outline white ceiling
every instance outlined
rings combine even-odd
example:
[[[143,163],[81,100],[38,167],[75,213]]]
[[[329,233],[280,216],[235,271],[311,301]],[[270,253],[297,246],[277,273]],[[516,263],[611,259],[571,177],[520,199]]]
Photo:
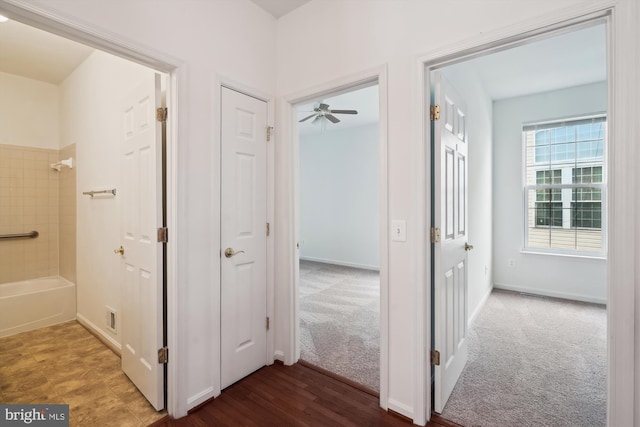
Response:
[[[0,24],[0,72],[4,72],[54,84],[59,84],[92,53],[93,49],[61,37],[42,31],[15,21],[11,20]]]
[[[606,34],[604,25],[597,25],[535,42],[453,65],[445,68],[443,72],[456,74],[459,78],[472,77],[482,83],[487,94],[494,100],[508,98],[597,82],[606,80]]]
[[[308,2],[312,0],[250,0],[254,3],[269,13],[277,19],[286,14]]]

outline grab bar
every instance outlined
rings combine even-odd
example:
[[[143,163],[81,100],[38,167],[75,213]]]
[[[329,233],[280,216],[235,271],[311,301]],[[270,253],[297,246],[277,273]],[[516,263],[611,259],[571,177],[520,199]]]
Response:
[[[112,194],[114,197],[116,194],[116,190],[115,188],[110,190],[90,191],[85,192],[81,193],[84,195],[88,195],[92,197],[97,194]]]
[[[11,234],[0,235],[0,239],[11,239],[30,238],[37,238],[39,235],[38,231],[32,231],[27,233]]]

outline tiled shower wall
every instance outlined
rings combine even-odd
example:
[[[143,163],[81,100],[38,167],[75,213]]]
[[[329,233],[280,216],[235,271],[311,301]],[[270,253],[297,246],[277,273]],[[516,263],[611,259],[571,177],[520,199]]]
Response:
[[[64,270],[70,280],[75,278],[75,170],[66,168],[59,172],[50,168],[50,164],[59,161],[60,152],[56,150],[6,145],[0,145],[0,234],[11,234],[38,231],[40,235],[34,239],[0,240],[0,283],[10,282],[57,275]],[[65,195],[65,204],[70,193],[73,200],[73,214],[70,207],[60,208],[60,196]],[[65,231],[65,239],[60,240],[60,229]],[[60,256],[60,248],[65,250],[64,256]],[[71,146],[63,150],[71,149],[75,152],[75,147]],[[72,228],[73,236],[67,234]],[[74,248],[71,256],[70,248]]]

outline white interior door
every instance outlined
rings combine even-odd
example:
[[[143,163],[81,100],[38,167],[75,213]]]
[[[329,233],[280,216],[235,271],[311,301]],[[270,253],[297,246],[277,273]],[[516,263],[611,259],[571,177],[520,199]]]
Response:
[[[121,353],[122,369],[155,408],[159,410],[164,408],[164,366],[158,363],[158,351],[163,345],[163,307],[162,244],[157,241],[157,228],[162,226],[162,133],[161,123],[156,120],[156,109],[161,106],[160,76],[156,74],[154,79],[150,79],[139,86],[123,101],[122,110],[123,117],[122,168],[122,180],[116,196],[122,200],[123,218],[122,252],[124,275],[124,287],[122,291],[122,349]]]
[[[441,413],[467,361],[468,356],[467,341],[467,252],[469,248],[467,241],[468,192],[467,177],[468,162],[467,119],[465,103],[450,84],[438,73],[434,73],[435,104],[440,106],[440,118],[434,121],[434,225],[440,232],[440,242],[433,244],[434,264],[434,336],[435,348],[440,354],[440,362],[435,368],[434,411]]]
[[[266,138],[267,116],[267,104],[263,101],[224,87],[221,92],[221,143],[222,147],[221,210],[221,389],[228,386],[265,365],[267,360],[266,266],[267,244],[266,226],[267,216],[267,143]]]

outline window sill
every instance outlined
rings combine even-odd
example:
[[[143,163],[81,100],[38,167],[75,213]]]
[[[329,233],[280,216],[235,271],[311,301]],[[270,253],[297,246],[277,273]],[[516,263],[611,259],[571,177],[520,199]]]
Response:
[[[550,256],[563,257],[583,259],[595,260],[599,260],[606,261],[607,259],[606,255],[598,254],[572,253],[568,252],[548,251],[541,250],[537,249],[530,249],[521,249],[520,253],[527,255],[537,255]]]

